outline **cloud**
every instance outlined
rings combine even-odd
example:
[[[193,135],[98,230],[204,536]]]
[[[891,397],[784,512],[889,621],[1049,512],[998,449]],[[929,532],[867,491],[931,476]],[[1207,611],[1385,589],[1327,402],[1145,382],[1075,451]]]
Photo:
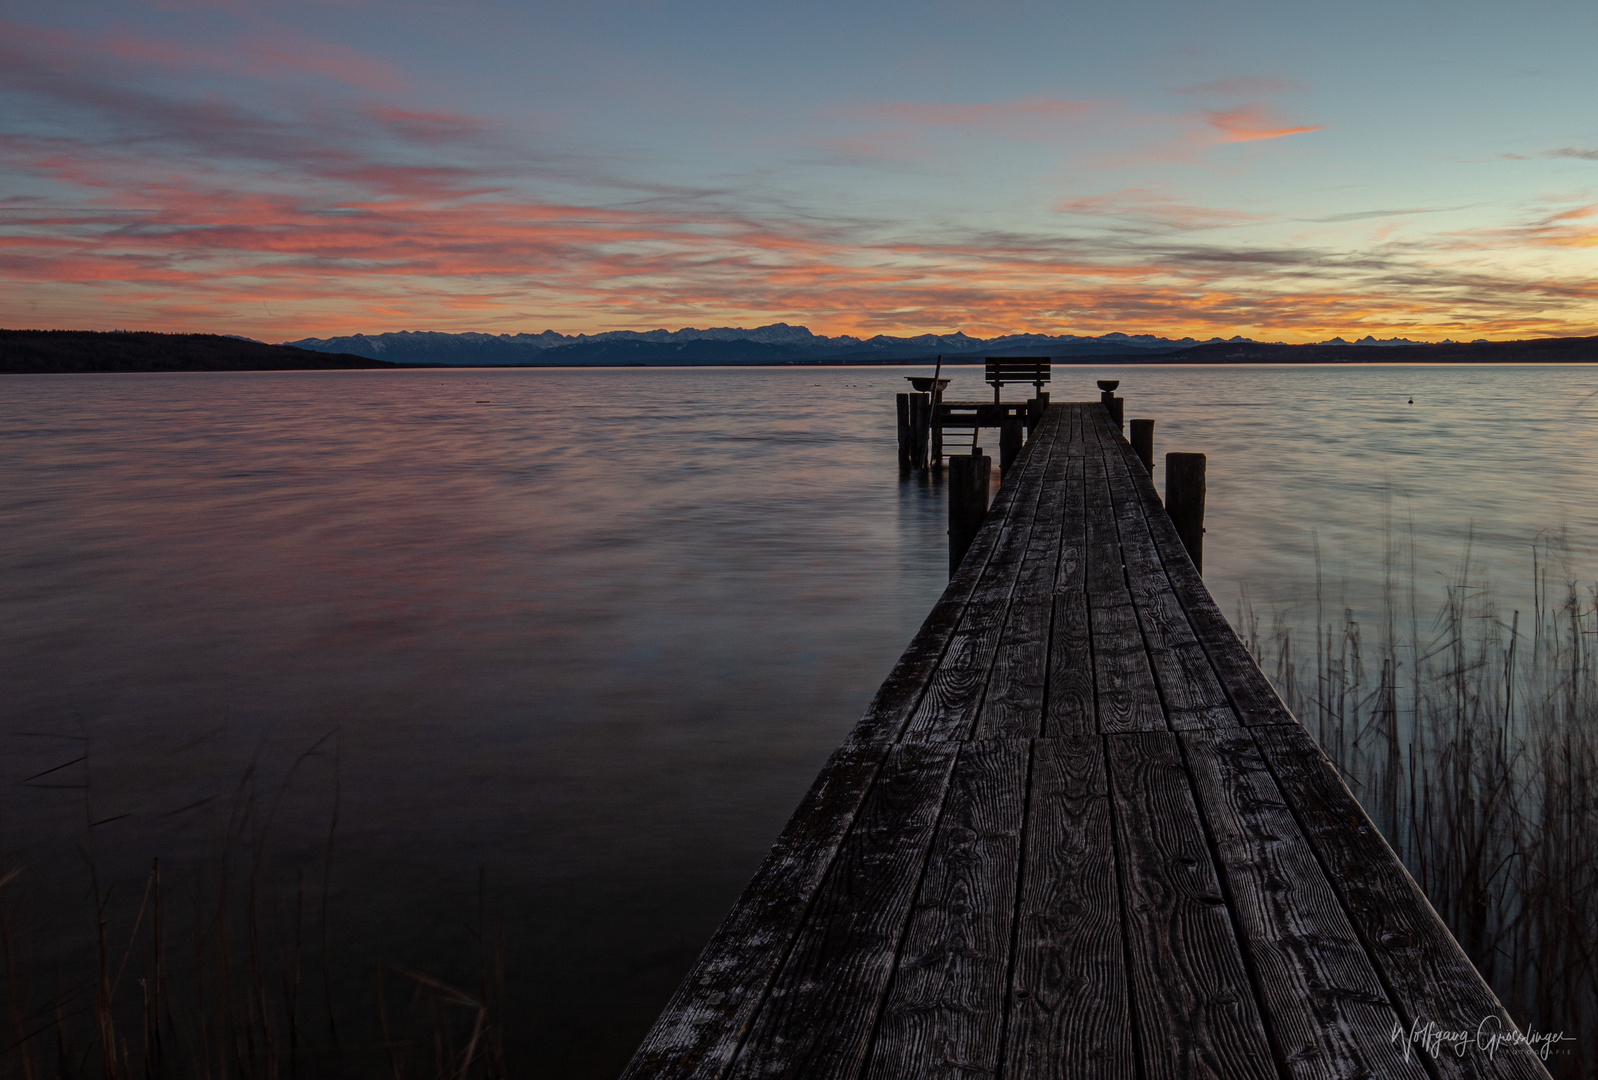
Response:
[[[1149,330],[1154,333],[1326,337],[1333,333],[1422,334],[1580,332],[1598,309],[1598,285],[1534,272],[1465,273],[1446,262],[1451,251],[1232,242],[1211,230],[1262,220],[1245,212],[1194,205],[1155,184],[1066,199],[1027,228],[1008,232],[780,205],[737,187],[693,189],[632,180],[586,158],[533,149],[487,119],[352,93],[225,95],[184,81],[141,82],[116,65],[155,64],[71,36],[0,37],[0,84],[17,119],[0,136],[0,171],[27,181],[0,204],[0,323],[221,330],[274,340],[353,330],[527,328],[533,310],[542,324],[572,330],[660,326],[689,314],[723,323],[801,321],[822,332],[878,333],[963,325],[969,332]],[[914,153],[917,134],[930,130],[1031,132],[1079,122],[1126,119],[1111,105],[1028,98],[976,106],[888,105],[850,114],[890,128],[897,143],[837,141],[836,154]],[[1190,150],[1299,130],[1258,106],[1150,120],[1179,126]],[[1456,245],[1546,247],[1592,235],[1594,208],[1561,205],[1509,235],[1449,238]]]
[[[1266,140],[1322,130],[1321,126],[1292,125],[1280,118],[1276,111],[1268,106],[1253,103],[1226,110],[1207,110],[1202,114],[1206,122],[1222,135],[1220,141],[1228,143]]]
[[[395,93],[404,88],[404,77],[395,66],[344,45],[313,39],[297,31],[252,18],[248,34],[240,41],[199,44],[135,34],[121,28],[98,34],[38,28],[12,20],[0,19],[0,35],[13,53],[25,53],[61,72],[74,71],[135,77],[213,71],[229,76],[274,78],[287,74],[310,74],[331,82],[362,90]]]
[[[1393,217],[1452,212],[1468,208],[1469,204],[1447,207],[1422,207],[1391,209],[1379,209],[1347,212],[1306,219],[1305,220],[1316,223],[1343,223]]]
[[[1181,202],[1153,189],[1139,188],[1121,190],[1105,194],[1062,200],[1052,207],[1056,212],[1073,215],[1118,218],[1167,230],[1190,231],[1218,228],[1258,222],[1266,218],[1240,211],[1196,206]]]
[[[1584,148],[1566,147],[1542,152],[1538,156],[1548,158],[1565,158],[1598,161],[1598,148]]]
[[[197,46],[166,39],[137,36],[123,32],[83,41],[84,47],[98,47],[106,53],[123,59],[141,61],[173,69],[206,69],[256,77],[275,77],[287,72],[304,73],[360,89],[396,93],[404,88],[404,79],[396,67],[346,46],[317,40],[275,27],[269,36],[257,32],[232,47]]]

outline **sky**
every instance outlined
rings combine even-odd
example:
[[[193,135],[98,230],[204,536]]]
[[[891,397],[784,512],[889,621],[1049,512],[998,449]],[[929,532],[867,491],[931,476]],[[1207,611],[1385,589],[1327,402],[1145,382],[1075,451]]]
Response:
[[[1598,5],[1588,0],[1342,0],[1225,0],[805,2],[243,0],[8,0],[0,5],[0,327],[236,333],[267,340],[404,330],[583,333],[790,322],[824,334],[1144,333],[1312,342],[1332,336],[1493,339],[1598,334]]]

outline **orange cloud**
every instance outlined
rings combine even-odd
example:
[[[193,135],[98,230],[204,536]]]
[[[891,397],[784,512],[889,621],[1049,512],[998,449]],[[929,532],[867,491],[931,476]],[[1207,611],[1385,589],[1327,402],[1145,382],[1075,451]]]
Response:
[[[365,104],[268,111],[219,99],[173,97],[100,76],[95,56],[74,54],[81,41],[0,38],[0,79],[90,118],[81,137],[18,127],[0,136],[0,165],[52,192],[48,201],[17,196],[0,200],[0,324],[233,331],[271,340],[385,329],[645,329],[699,318],[735,325],[784,320],[829,333],[915,333],[930,327],[962,327],[971,333],[1137,330],[1173,335],[1325,338],[1334,333],[1421,336],[1590,332],[1598,307],[1598,284],[1530,273],[1466,274],[1422,254],[1204,242],[1200,230],[1253,220],[1241,212],[1191,206],[1153,186],[1063,200],[1061,213],[1119,220],[1136,228],[1073,229],[1056,218],[1003,231],[772,208],[733,192],[684,191],[617,180],[584,161],[547,158],[505,143],[491,125],[466,115]],[[1098,106],[1036,98],[989,105],[880,107],[910,130],[1054,123]],[[1191,136],[1212,145],[1298,131],[1255,106],[1182,118]],[[1543,245],[1591,234],[1591,207],[1549,213],[1522,232],[1522,243]]]
[[[1322,130],[1321,126],[1292,126],[1280,119],[1275,110],[1265,105],[1253,104],[1226,110],[1207,110],[1203,115],[1207,123],[1222,135],[1221,141],[1227,143],[1265,140]]]

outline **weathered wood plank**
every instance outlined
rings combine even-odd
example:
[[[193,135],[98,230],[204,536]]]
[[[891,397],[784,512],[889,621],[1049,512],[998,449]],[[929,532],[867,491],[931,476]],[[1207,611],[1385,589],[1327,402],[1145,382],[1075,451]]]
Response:
[[[732,911],[717,930],[624,1071],[622,1080],[712,1080],[724,1074],[795,935],[889,749],[885,746],[845,745],[832,755]]]
[[[1098,733],[1093,666],[1087,595],[1079,592],[1057,593],[1053,599],[1053,618],[1049,651],[1049,674],[1043,734],[1050,737],[1083,736]]]
[[[1064,593],[1085,592],[1087,562],[1083,468],[1079,455],[1068,462],[1064,495],[1058,569],[1055,584],[1056,591]]]
[[[966,617],[956,631],[942,660],[931,676],[920,703],[904,729],[902,738],[917,741],[959,740],[968,736],[979,708],[1002,633],[1009,604],[1007,597],[970,602],[967,606]]]
[[[1130,466],[1108,434],[1102,444],[1127,576],[1127,589],[1135,609],[1171,730],[1238,727],[1238,721],[1204,651],[1174,593],[1150,533],[1149,521]],[[1136,479],[1147,479],[1140,462]]]
[[[1127,915],[1126,927],[1132,992],[1144,1075],[1148,1080],[1210,1078],[1233,1080],[1273,1080],[1278,1074],[1198,816],[1175,736],[1165,732],[1105,736],[1110,792],[1115,815],[1118,867]]]
[[[1035,741],[1025,847],[1025,866],[1019,906],[1004,1069],[1006,1080],[1132,1080],[1136,1077],[1110,810],[1100,738],[1092,736]]]
[[[977,718],[973,737],[977,739],[1028,738],[1038,735],[1042,726],[1050,650],[1051,593],[1021,595],[1011,603]]]
[[[1204,585],[1160,503],[1150,479],[1131,470],[1131,483],[1144,507],[1149,530],[1171,586],[1223,689],[1244,725],[1296,723],[1225,618]],[[1119,451],[1123,458],[1132,453],[1129,447]]]
[[[1065,444],[1065,485],[1062,496],[1062,513],[1059,563],[1055,585],[1057,592],[1082,592],[1085,588],[1086,558],[1084,452],[1082,419],[1080,409],[1069,405],[1069,426]]]
[[[942,658],[927,683],[925,692],[899,737],[914,740],[957,740],[970,738],[1002,637],[1015,581],[1021,569],[1036,516],[1042,480],[1059,424],[1043,426],[1005,487],[1012,488],[1011,509],[978,584],[968,600],[965,616],[955,631]],[[1041,683],[1046,645],[1043,634],[1035,634],[1035,643],[1028,655],[1027,643],[1017,638],[1015,661],[1021,669],[1035,670],[1038,678],[1038,711],[1041,715]]]
[[[890,750],[808,913],[728,1075],[736,1079],[789,1077],[816,1080],[859,1076],[930,847],[958,748],[953,744],[898,744]]]
[[[901,1080],[906,1077],[962,1079],[995,1073],[999,1059],[1026,800],[1030,744],[1026,739],[964,743],[954,770],[926,873],[915,901],[908,930],[876,1036],[867,1076],[876,1080]]]
[[[921,700],[928,683],[941,661],[965,613],[965,599],[953,600],[943,599],[936,604],[875,695],[849,737],[851,742],[891,742],[896,738]]]
[[[1134,610],[1129,602],[1115,603],[1093,596],[1089,598],[1089,617],[1093,654],[1093,666],[1099,727],[1102,733],[1166,730],[1165,717]]]
[[[1068,419],[1058,420],[1046,435],[1055,441],[1039,450],[1038,476],[1028,479],[1036,484],[1037,495],[1032,524],[1013,588],[1010,607],[975,726],[975,739],[1036,737],[1041,728],[1049,657],[1049,636],[1052,613],[1051,593],[1058,568],[1066,469],[1053,467],[1053,455],[1067,449],[1059,437],[1069,429]]]
[[[1402,1026],[1352,926],[1247,731],[1190,733],[1179,736],[1201,809],[1218,854],[1227,893],[1261,997],[1269,1030],[1290,1076],[1304,1080],[1368,1077],[1424,1079],[1427,1074],[1419,1061],[1390,1039],[1395,1025]]]
[[[1086,565],[1084,572],[1085,588],[1094,599],[1107,598],[1117,603],[1128,597],[1119,535],[1100,439],[1103,434],[1098,418],[1092,417],[1089,410],[1083,410],[1082,447],[1083,458],[1084,508],[1083,524]]]
[[[1432,1024],[1443,1031],[1476,1031],[1483,1026],[1512,1032],[1513,1023],[1393,852],[1306,731],[1297,724],[1253,728],[1252,733],[1279,788],[1297,818],[1406,1025],[1406,1032]],[[1517,1078],[1545,1080],[1548,1072],[1525,1045],[1500,1045],[1491,1056],[1473,1046],[1426,1059],[1435,1075],[1446,1080],[1471,1078]]]

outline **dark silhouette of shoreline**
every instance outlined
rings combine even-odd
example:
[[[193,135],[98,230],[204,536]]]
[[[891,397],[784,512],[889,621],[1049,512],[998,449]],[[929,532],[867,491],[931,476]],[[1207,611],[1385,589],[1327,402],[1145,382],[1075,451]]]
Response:
[[[345,354],[331,354],[219,335],[53,330],[0,330],[0,373],[185,372],[374,369],[404,366],[371,358]]]

